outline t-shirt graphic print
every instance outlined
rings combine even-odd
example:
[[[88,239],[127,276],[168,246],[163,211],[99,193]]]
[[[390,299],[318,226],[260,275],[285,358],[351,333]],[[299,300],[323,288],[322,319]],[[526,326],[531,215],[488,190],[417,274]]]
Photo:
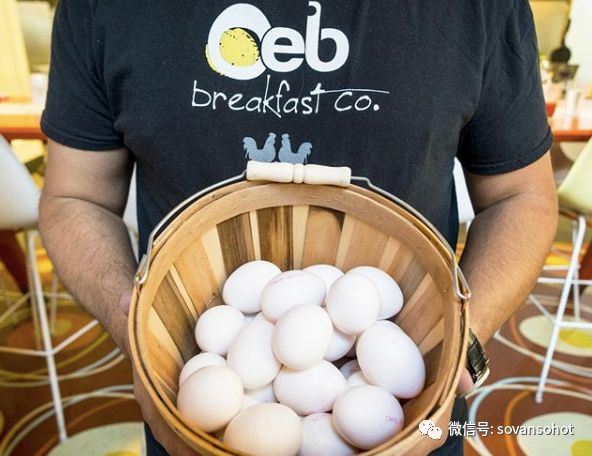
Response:
[[[212,88],[203,88],[197,79],[193,80],[192,107],[201,109],[242,111],[278,117],[322,115],[321,109],[332,110],[338,113],[352,110],[356,112],[379,111],[380,105],[373,97],[390,94],[387,90],[360,88],[323,88],[323,81],[315,81],[308,89],[301,86],[297,95],[290,81],[290,75],[304,65],[312,72],[327,73],[336,71],[348,63],[350,52],[349,36],[337,28],[322,26],[322,3],[309,0],[310,14],[306,15],[306,8],[301,13],[306,16],[306,26],[303,32],[290,27],[272,25],[264,12],[255,5],[243,3],[232,5],[222,11],[213,22],[208,34],[208,39],[204,54],[210,68],[221,75],[235,80],[255,82],[241,92],[225,93]],[[253,136],[245,136],[242,141],[246,157],[250,160],[270,162],[306,163],[313,149],[312,142],[304,141],[293,149],[289,133],[284,133],[273,132],[259,139],[261,146]],[[324,54],[329,56],[321,59],[320,47],[325,49]]]

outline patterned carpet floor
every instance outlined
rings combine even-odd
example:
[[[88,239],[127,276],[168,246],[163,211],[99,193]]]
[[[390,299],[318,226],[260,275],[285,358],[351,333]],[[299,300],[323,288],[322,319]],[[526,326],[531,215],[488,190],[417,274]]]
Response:
[[[527,303],[510,320],[486,347],[491,360],[491,375],[484,387],[470,395],[469,403],[469,421],[476,424],[464,430],[467,440],[465,446],[466,454],[501,455],[517,456],[554,455],[577,456],[592,455],[592,335],[592,331],[573,329],[561,329],[560,336],[542,403],[538,404],[533,400],[551,330],[551,324],[532,303]],[[519,425],[528,426],[544,426],[551,426],[550,431],[561,435],[511,435],[519,432]],[[556,304],[555,293],[549,289],[545,295],[537,289],[539,299],[549,311],[554,312]],[[592,321],[592,299],[588,296],[581,310],[581,319]],[[500,433],[500,426],[507,429]],[[511,430],[505,426],[515,426]]]
[[[534,400],[534,393],[551,328],[550,322],[528,301],[501,330],[486,348],[491,359],[492,374],[485,385],[469,397],[471,424],[459,431],[466,435],[465,455],[545,455],[592,456],[592,331],[568,329],[561,332],[543,402],[537,405]],[[141,456],[143,452],[141,416],[131,394],[131,375],[129,365],[99,325],[57,355],[57,362],[69,439],[59,446],[44,359],[4,353],[0,354],[0,455],[31,456]],[[12,316],[0,324],[0,345],[33,349],[36,345],[29,307],[25,305]],[[88,314],[69,300],[59,300],[55,327],[54,344],[58,344],[91,320]],[[520,426],[555,426],[558,432],[569,430],[568,435],[510,435],[499,430],[506,426],[516,426],[509,431],[516,433]],[[540,301],[550,312],[554,312],[558,288],[538,286],[534,291]],[[592,296],[586,295],[582,300],[581,317],[592,322]],[[42,256],[41,264],[47,280],[51,268]],[[563,260],[560,251],[558,256],[550,257],[549,264],[561,264]],[[6,304],[0,290],[0,314]],[[18,296],[13,292],[8,294],[13,302]],[[12,282],[5,277],[9,290]]]

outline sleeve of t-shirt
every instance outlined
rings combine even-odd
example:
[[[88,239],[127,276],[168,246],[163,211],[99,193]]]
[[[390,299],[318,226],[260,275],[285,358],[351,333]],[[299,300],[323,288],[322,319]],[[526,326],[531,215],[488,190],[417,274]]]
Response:
[[[464,168],[470,172],[485,175],[505,173],[527,166],[545,154],[552,146],[552,136],[547,118],[540,76],[537,42],[532,13],[527,0],[516,0],[495,42],[485,63],[480,99],[476,111],[461,133],[458,156]]]
[[[91,0],[60,0],[58,4],[53,25],[51,63],[46,105],[41,121],[41,128],[49,138],[61,144],[78,149],[96,151],[117,149],[122,146],[122,139],[114,128],[114,120],[93,46],[94,36],[94,26],[93,22],[94,4]]]

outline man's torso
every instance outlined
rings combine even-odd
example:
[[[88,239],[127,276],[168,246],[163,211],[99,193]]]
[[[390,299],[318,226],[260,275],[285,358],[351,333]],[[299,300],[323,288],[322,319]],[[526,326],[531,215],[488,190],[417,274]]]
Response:
[[[97,63],[113,116],[115,128],[137,161],[140,228],[143,246],[150,229],[165,213],[187,195],[242,171],[248,159],[349,166],[355,175],[366,176],[423,212],[454,243],[457,227],[452,168],[463,126],[469,121],[478,104],[485,56],[489,45],[488,24],[479,2],[399,1],[298,1],[290,2],[258,1],[238,4],[231,1],[206,2],[193,0],[157,1],[122,0],[117,2],[97,1],[93,34]]]

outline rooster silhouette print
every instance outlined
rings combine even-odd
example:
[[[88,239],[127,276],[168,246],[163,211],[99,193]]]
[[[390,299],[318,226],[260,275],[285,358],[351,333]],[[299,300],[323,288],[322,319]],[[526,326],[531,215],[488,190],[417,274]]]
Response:
[[[251,137],[247,137],[243,138],[243,147],[245,151],[245,158],[261,162],[272,162],[275,158],[276,154],[275,145],[276,134],[270,133],[262,149],[258,149],[256,141]]]
[[[305,142],[301,144],[297,152],[295,153],[292,152],[291,143],[288,134],[282,134],[281,147],[279,151],[278,157],[281,162],[296,164],[306,164],[308,155],[311,153],[312,145],[310,142]]]
[[[245,158],[252,160],[263,162],[272,162],[276,157],[276,149],[275,145],[276,139],[276,134],[270,132],[262,148],[259,148],[255,139],[251,137],[247,137],[243,138],[243,148],[245,152]],[[277,157],[280,162],[296,164],[306,164],[308,157],[311,153],[313,145],[309,142],[303,142],[299,147],[297,152],[293,152],[289,134],[285,133],[282,136],[281,145]]]

